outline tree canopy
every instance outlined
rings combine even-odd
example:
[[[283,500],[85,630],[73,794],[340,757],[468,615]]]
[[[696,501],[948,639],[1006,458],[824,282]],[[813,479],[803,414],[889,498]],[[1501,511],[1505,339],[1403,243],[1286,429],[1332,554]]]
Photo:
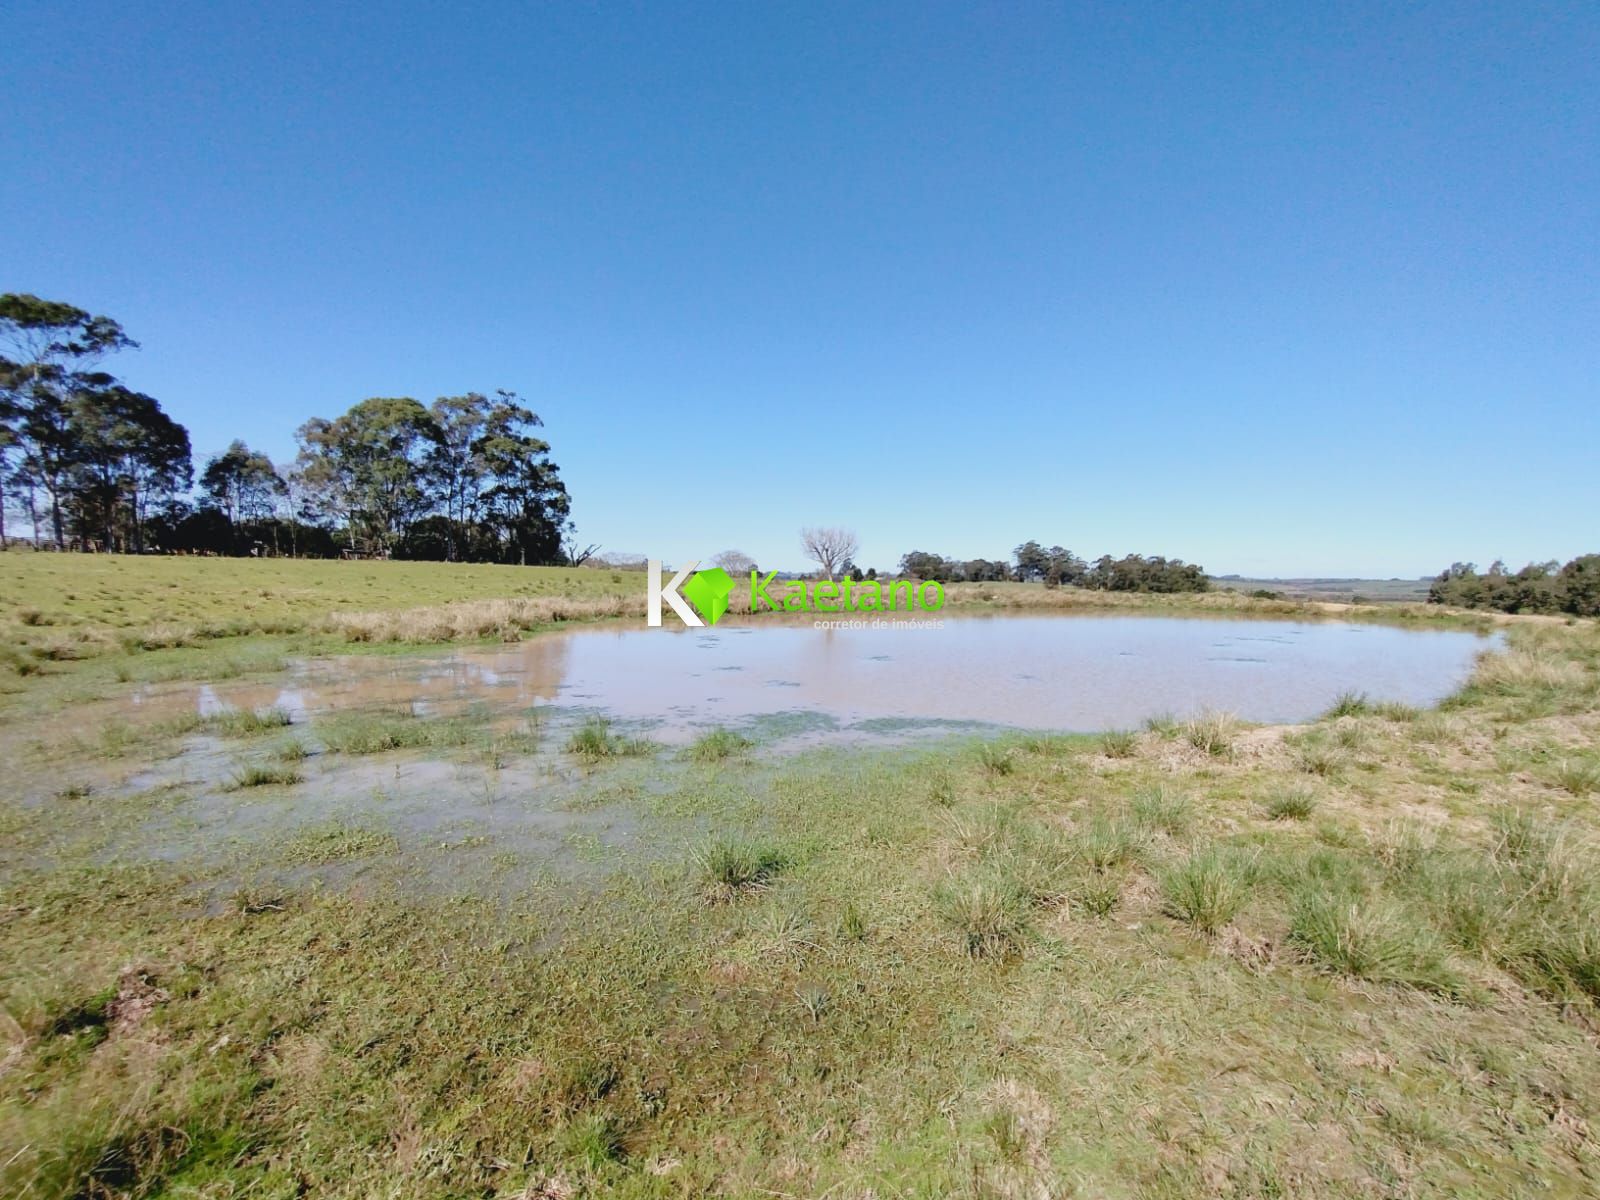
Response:
[[[36,529],[43,515],[54,545],[63,549],[70,538],[112,548],[142,551],[151,511],[173,504],[193,481],[187,430],[165,414],[157,400],[123,386],[115,377],[94,367],[105,354],[137,346],[113,319],[24,293],[0,295],[0,457],[0,540],[4,537],[3,513],[12,495],[22,499]]]
[[[340,548],[381,556],[540,564],[586,557],[566,544],[572,533],[569,496],[543,437],[540,418],[510,391],[442,396],[427,406],[408,396],[361,400],[337,418],[313,418],[299,428],[297,461],[282,467],[238,439],[206,461],[195,495],[190,435],[151,398],[98,368],[105,355],[137,346],[116,321],[61,302],[24,294],[0,294],[0,545],[5,540],[5,513],[21,511],[38,539],[55,545],[130,551],[173,549],[236,553],[286,545],[295,552],[337,553]]]
[[[900,574],[913,578],[949,582],[994,582],[1008,580],[1043,583],[1048,587],[1065,585],[1112,591],[1167,592],[1202,592],[1210,589],[1210,581],[1203,568],[1175,559],[1129,555],[1117,560],[1104,555],[1091,565],[1057,544],[1046,549],[1034,540],[1019,545],[1013,553],[1014,566],[1005,560],[974,559],[959,560],[924,551],[909,551],[900,561]]]
[[[1564,565],[1553,562],[1529,564],[1513,574],[1499,560],[1480,575],[1475,564],[1457,562],[1444,571],[1430,584],[1429,602],[1467,608],[1482,608],[1514,613],[1565,613],[1577,616],[1600,617],[1600,553],[1576,557]]]

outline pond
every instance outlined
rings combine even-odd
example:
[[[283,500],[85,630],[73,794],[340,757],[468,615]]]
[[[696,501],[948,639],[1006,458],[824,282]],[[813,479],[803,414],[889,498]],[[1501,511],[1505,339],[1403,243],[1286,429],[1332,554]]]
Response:
[[[1366,693],[1371,699],[1429,706],[1460,686],[1491,639],[1468,632],[1405,629],[1362,623],[1075,615],[1032,617],[956,617],[912,627],[815,628],[813,624],[724,622],[709,629],[591,628],[543,635],[512,646],[391,657],[359,656],[303,663],[285,686],[250,695],[224,685],[200,691],[201,707],[278,704],[302,720],[321,712],[376,704],[407,705],[420,714],[446,714],[472,707],[493,717],[538,710],[550,716],[596,714],[648,728],[658,741],[684,741],[713,725],[744,726],[775,734],[884,734],[972,725],[1083,732],[1133,727],[1151,716],[1222,709],[1254,722],[1285,723],[1314,718],[1345,691]]]
[[[283,732],[229,737],[224,726],[198,731],[129,774],[127,759],[89,755],[72,782],[131,800],[107,853],[228,860],[250,847],[291,851],[312,833],[338,848],[350,828],[397,841],[405,855],[388,866],[451,888],[468,879],[515,891],[546,869],[577,877],[666,853],[704,831],[680,812],[704,801],[693,760],[669,751],[720,725],[745,732],[764,750],[738,764],[747,790],[791,752],[813,746],[889,746],[951,733],[1020,729],[1085,732],[1134,727],[1148,717],[1224,709],[1255,723],[1295,722],[1317,716],[1347,690],[1421,706],[1440,700],[1466,679],[1476,655],[1497,640],[1464,633],[1333,622],[1074,615],[955,617],[918,625],[823,629],[783,618],[722,622],[712,628],[583,627],[508,645],[299,659],[276,676],[158,683],[63,713],[57,733],[62,739],[126,719],[134,729],[186,715],[281,707],[294,725]],[[613,719],[618,733],[643,735],[644,754],[612,760],[599,770],[566,750],[572,731],[595,714]],[[241,786],[246,768],[279,765],[285,747],[300,747],[281,786]],[[35,803],[46,803],[64,784],[55,769],[16,781]],[[351,743],[351,730],[393,731],[438,734],[439,740]],[[457,720],[409,726],[406,716]],[[331,880],[346,866],[315,867]]]

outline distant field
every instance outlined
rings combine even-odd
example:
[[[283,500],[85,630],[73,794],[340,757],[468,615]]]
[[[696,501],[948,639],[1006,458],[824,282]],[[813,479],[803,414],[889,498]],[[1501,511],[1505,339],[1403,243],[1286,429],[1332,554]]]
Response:
[[[642,575],[602,570],[441,563],[95,555],[7,552],[0,557],[0,638],[10,645],[79,644],[88,654],[133,632],[179,629],[200,637],[316,630],[331,614],[393,611],[474,601],[546,598],[582,602],[639,594],[642,605]]]
[[[1215,587],[1246,592],[1261,590],[1278,592],[1289,598],[1336,602],[1407,603],[1426,602],[1430,581],[1418,579],[1371,579],[1325,578],[1265,579],[1233,577],[1214,578]]]

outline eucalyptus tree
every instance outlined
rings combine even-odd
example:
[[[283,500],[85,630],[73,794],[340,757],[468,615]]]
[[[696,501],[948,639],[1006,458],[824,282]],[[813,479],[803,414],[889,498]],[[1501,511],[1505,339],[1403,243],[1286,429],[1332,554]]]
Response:
[[[550,458],[550,443],[531,432],[544,424],[538,416],[520,404],[513,393],[500,391],[498,401],[491,406],[475,450],[485,469],[482,499],[485,520],[491,526],[496,559],[503,562],[554,563],[563,557],[563,536],[570,528],[570,498],[556,465]]]
[[[110,317],[92,315],[76,306],[23,293],[0,293],[0,420],[7,432],[0,440],[0,488],[7,479],[25,481],[28,487],[44,490],[49,503],[52,532],[58,548],[65,545],[64,503],[74,456],[68,408],[74,392],[111,383],[111,378],[90,370],[106,353],[137,346]],[[4,508],[4,495],[0,492],[0,514]]]
[[[438,429],[427,409],[413,398],[368,398],[333,420],[313,417],[296,432],[300,447],[299,461],[306,484],[317,492],[324,508],[345,526],[352,550],[363,539],[381,554],[389,557],[411,524],[429,509],[431,501],[427,486],[429,460],[438,443]]]
[[[131,390],[96,366],[106,354],[137,346],[116,321],[63,302],[46,300],[30,294],[0,294],[0,420],[6,432],[0,439],[0,481],[18,481],[29,490],[29,510],[36,513],[33,491],[42,491],[48,503],[51,532],[58,549],[65,546],[68,523],[82,536],[99,538],[108,547],[142,548],[145,521],[152,501],[173,499],[191,480],[188,435],[153,398]]]
[[[550,444],[532,432],[544,424],[512,391],[500,390],[492,398],[477,392],[438,398],[428,410],[438,431],[427,466],[443,534],[444,556],[449,559],[550,562],[562,558],[561,539],[571,505],[557,467],[549,460]]]
[[[74,389],[68,403],[68,431],[73,443],[71,507],[79,533],[98,538],[105,549],[145,550],[144,532],[153,504],[174,502],[192,483],[191,447],[187,429],[169,417],[154,398],[131,390],[104,376]]]
[[[278,500],[286,494],[286,485],[268,455],[250,449],[243,441],[236,439],[223,452],[208,461],[200,477],[200,485],[208,500],[227,516],[230,526],[236,528],[244,522],[264,520],[272,515]]]

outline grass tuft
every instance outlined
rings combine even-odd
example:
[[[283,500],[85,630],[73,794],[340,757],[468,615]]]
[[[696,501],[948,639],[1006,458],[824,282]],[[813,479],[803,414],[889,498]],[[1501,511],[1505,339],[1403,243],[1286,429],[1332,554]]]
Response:
[[[1204,933],[1212,934],[1231,921],[1248,898],[1250,891],[1249,871],[1237,857],[1212,849],[1191,855],[1180,863],[1161,872],[1158,877],[1165,912]]]
[[[735,731],[723,728],[717,728],[699,736],[684,752],[685,757],[694,762],[705,763],[720,762],[748,751],[755,743],[749,738]]]
[[[464,719],[424,719],[408,709],[374,712],[341,714],[318,723],[317,732],[327,750],[334,753],[364,755],[411,749],[439,749],[464,745],[482,736],[482,730]]]
[[[1456,994],[1461,989],[1461,978],[1449,967],[1442,947],[1430,928],[1413,913],[1392,903],[1351,896],[1338,890],[1303,889],[1293,902],[1289,939],[1311,959],[1329,970],[1377,983],[1395,984],[1448,994]]]
[[[1134,822],[1143,830],[1175,836],[1184,832],[1192,820],[1193,807],[1189,798],[1162,785],[1143,788],[1135,794],[1131,803],[1131,812]]]
[[[741,895],[765,889],[773,878],[790,864],[790,858],[783,850],[769,843],[741,840],[720,836],[710,840],[695,851],[693,861],[701,877],[708,900],[727,902]]]
[[[645,756],[653,751],[655,745],[646,739],[626,737],[612,732],[609,721],[603,718],[592,718],[571,734],[566,744],[567,751],[591,764],[610,758]]]
[[[1373,711],[1373,707],[1366,693],[1350,690],[1346,690],[1339,695],[1333,704],[1324,714],[1325,719],[1336,719],[1342,717],[1367,715]]]
[[[1223,758],[1231,755],[1239,728],[1238,720],[1232,714],[1207,711],[1188,721],[1183,729],[1187,741],[1192,747],[1214,758]]]
[[[1405,723],[1413,722],[1419,719],[1422,714],[1422,710],[1414,706],[1399,702],[1388,701],[1379,703],[1373,706],[1372,711],[1375,715],[1391,721]]]
[[[1144,730],[1164,740],[1170,740],[1178,735],[1181,729],[1181,725],[1175,716],[1170,712],[1162,712],[1146,718],[1142,723]]]
[[[1131,822],[1099,816],[1091,820],[1087,826],[1076,833],[1069,842],[1071,855],[1092,872],[1103,873],[1135,862],[1144,849],[1145,841],[1143,831]]]
[[[985,743],[978,748],[978,761],[984,772],[992,776],[1001,777],[1011,775],[1015,769],[1015,756],[1012,748],[996,743]]]
[[[1589,759],[1567,759],[1559,762],[1551,775],[1552,783],[1575,796],[1587,796],[1600,791],[1600,761]]]
[[[1102,753],[1111,758],[1125,759],[1133,757],[1137,753],[1138,743],[1137,736],[1134,732],[1125,730],[1111,730],[1102,735],[1100,741]]]
[[[1317,805],[1317,795],[1308,787],[1284,787],[1274,791],[1261,801],[1261,810],[1268,819],[1279,821],[1308,819]]]
[[[287,764],[275,763],[257,763],[242,766],[235,771],[233,777],[233,786],[237,789],[245,789],[268,786],[291,786],[303,782],[303,774],[296,768]]]
[[[1303,772],[1322,778],[1333,778],[1342,774],[1348,762],[1345,752],[1321,739],[1308,737],[1300,740],[1294,747],[1293,756],[1296,767]]]
[[[1027,925],[1028,906],[1024,897],[1003,879],[987,875],[981,877],[952,881],[940,887],[935,896],[936,909],[942,918],[958,932],[966,954],[974,958],[995,958],[1009,956],[1019,951]]]
[[[261,710],[229,710],[210,717],[205,724],[223,737],[242,737],[251,736],[283,728],[292,724],[292,716],[285,710],[276,706]]]

